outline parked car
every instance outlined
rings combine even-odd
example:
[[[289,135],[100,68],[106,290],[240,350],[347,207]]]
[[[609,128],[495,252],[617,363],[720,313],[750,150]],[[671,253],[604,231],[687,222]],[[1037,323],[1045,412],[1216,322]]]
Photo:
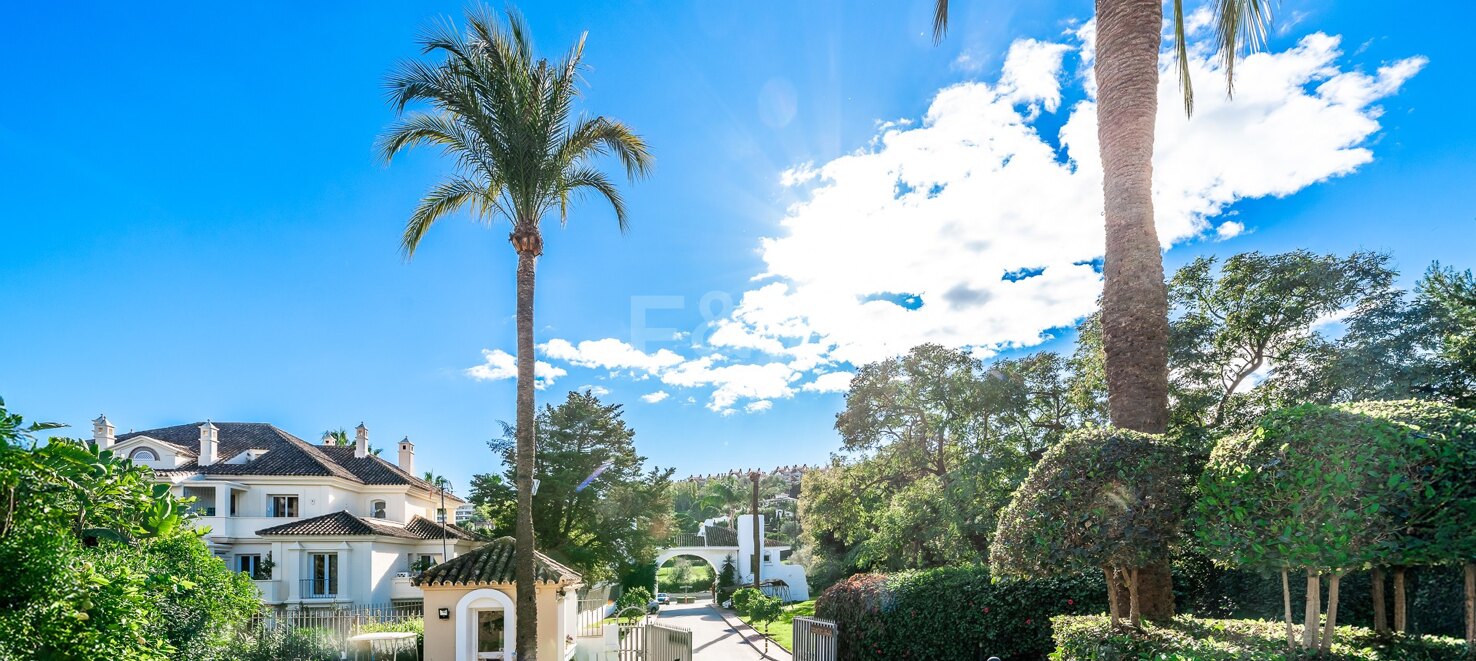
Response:
[[[661,605],[668,605],[670,602],[670,598],[669,594],[665,593],[658,593],[655,598],[656,602]]]
[[[660,609],[661,603],[654,599],[648,603],[647,610],[648,614],[654,614],[659,613]]]

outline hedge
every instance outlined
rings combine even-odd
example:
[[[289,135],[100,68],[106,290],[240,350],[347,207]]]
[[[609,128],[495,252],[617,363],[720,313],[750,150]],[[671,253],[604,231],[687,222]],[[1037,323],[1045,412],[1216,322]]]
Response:
[[[1170,659],[1186,661],[1236,661],[1244,659],[1271,661],[1311,658],[1300,651],[1288,651],[1283,623],[1278,621],[1198,619],[1182,615],[1165,624],[1146,624],[1143,631],[1114,630],[1105,616],[1065,616],[1053,618],[1055,651],[1048,657],[1053,661],[1136,661],[1142,659]],[[1415,661],[1456,661],[1465,658],[1465,644],[1458,639],[1445,637],[1378,637],[1372,630],[1356,627],[1339,627],[1331,653],[1317,658],[1329,661],[1367,661],[1384,660]]]
[[[822,594],[816,604],[816,617],[836,621],[839,626],[839,659],[846,661],[861,659],[979,659],[993,655],[1006,659],[1040,659],[1052,649],[1050,617],[1061,614],[1101,613],[1106,609],[1106,590],[1100,572],[1043,579],[993,581],[987,567],[971,566],[917,571],[890,575],[862,574],[833,585]]]

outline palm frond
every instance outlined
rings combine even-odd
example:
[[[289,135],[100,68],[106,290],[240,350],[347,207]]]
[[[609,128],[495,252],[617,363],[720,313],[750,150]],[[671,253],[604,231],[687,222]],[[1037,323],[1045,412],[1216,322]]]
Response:
[[[1187,31],[1185,25],[1183,6],[1183,0],[1174,0],[1173,6],[1174,16],[1174,33],[1179,83],[1184,99],[1186,116],[1192,116],[1193,108],[1193,91],[1187,41]]]
[[[619,158],[629,178],[638,179],[648,174],[653,160],[644,140],[622,122],[601,117],[581,121],[564,143],[564,157],[572,162],[582,158],[588,153],[613,154]]]
[[[463,208],[469,204],[476,204],[478,216],[484,218],[496,209],[496,191],[483,189],[478,183],[464,177],[454,176],[435,187],[421,200],[407,222],[400,245],[407,259],[411,257],[429,228],[440,219]]]
[[[933,23],[933,38],[935,44],[941,43],[947,32],[949,15],[949,5],[948,0],[935,0]]]
[[[1243,52],[1250,53],[1260,51],[1266,43],[1267,31],[1272,19],[1271,0],[1217,0],[1215,12],[1217,17],[1216,37],[1224,63],[1228,95],[1233,95],[1235,61]]]
[[[628,232],[629,228],[624,200],[619,190],[602,171],[591,168],[581,168],[571,173],[560,189],[560,195],[577,194],[586,190],[592,190],[607,200],[615,213],[618,226],[622,233]]]

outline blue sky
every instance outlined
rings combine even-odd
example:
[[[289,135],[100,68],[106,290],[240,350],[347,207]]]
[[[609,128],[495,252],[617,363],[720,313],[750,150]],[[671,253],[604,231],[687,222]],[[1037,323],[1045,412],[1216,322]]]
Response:
[[[1070,191],[1091,191],[1084,138],[1090,97],[1079,68],[1091,55],[1076,32],[1090,16],[1090,2],[958,3],[950,37],[936,48],[926,33],[931,2],[884,3],[561,2],[523,5],[541,51],[554,55],[588,29],[586,109],[626,120],[649,140],[658,162],[652,178],[626,187],[633,232],[620,237],[608,209],[591,202],[576,208],[565,231],[551,226],[539,272],[538,341],[564,340],[540,357],[564,372],[539,397],[554,402],[573,386],[599,386],[624,405],[642,453],[683,473],[822,461],[839,445],[831,425],[844,400],[835,385],[855,363],[920,339],[1008,354],[1026,344],[1069,350],[1067,326],[1096,286],[1090,270],[1042,253],[1015,263],[996,252],[1091,254],[1095,220]],[[471,378],[485,351],[513,350],[512,256],[503,230],[456,220],[435,228],[413,262],[402,260],[395,243],[409,209],[449,165],[428,151],[383,166],[372,157],[373,138],[392,119],[381,81],[396,60],[416,56],[415,32],[437,15],[460,15],[461,3],[10,4],[0,20],[0,49],[12,91],[0,114],[0,302],[11,318],[0,329],[0,397],[29,417],[70,423],[81,436],[100,411],[126,431],[199,420],[270,421],[311,441],[325,429],[366,424],[383,448],[407,434],[417,443],[417,462],[461,483],[496,464],[483,444],[513,412],[513,381]],[[1474,267],[1476,142],[1466,28],[1476,16],[1470,3],[1436,3],[1417,21],[1394,18],[1384,2],[1287,1],[1261,77],[1244,68],[1237,104],[1226,104],[1213,71],[1197,76],[1201,113],[1159,133],[1165,199],[1185,212],[1160,212],[1170,268],[1195,256],[1252,250],[1389,251],[1409,282],[1433,260]],[[975,140],[982,131],[1013,150],[992,169],[1018,179],[986,179]],[[950,222],[977,216],[978,247],[949,251]],[[1019,288],[998,285],[997,272],[1045,268]],[[1046,182],[1038,192],[1001,197],[1011,182]],[[1318,69],[1306,79],[1287,72],[1299,60]],[[1341,37],[1339,44],[1303,41],[1312,32]],[[918,294],[921,310],[888,304]],[[970,115],[987,104],[1005,114]]]

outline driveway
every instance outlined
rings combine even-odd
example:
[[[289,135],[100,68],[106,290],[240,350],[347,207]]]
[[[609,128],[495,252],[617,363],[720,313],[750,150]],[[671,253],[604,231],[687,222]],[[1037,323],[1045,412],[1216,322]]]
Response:
[[[743,639],[748,636],[761,651],[764,645],[762,637],[750,628],[740,623],[738,631],[729,625],[711,605],[710,599],[688,605],[672,604],[662,607],[658,620],[662,623],[690,629],[693,634],[693,647],[694,659],[708,661],[757,661],[767,658]],[[788,661],[791,656],[777,645],[769,643],[769,659]]]

